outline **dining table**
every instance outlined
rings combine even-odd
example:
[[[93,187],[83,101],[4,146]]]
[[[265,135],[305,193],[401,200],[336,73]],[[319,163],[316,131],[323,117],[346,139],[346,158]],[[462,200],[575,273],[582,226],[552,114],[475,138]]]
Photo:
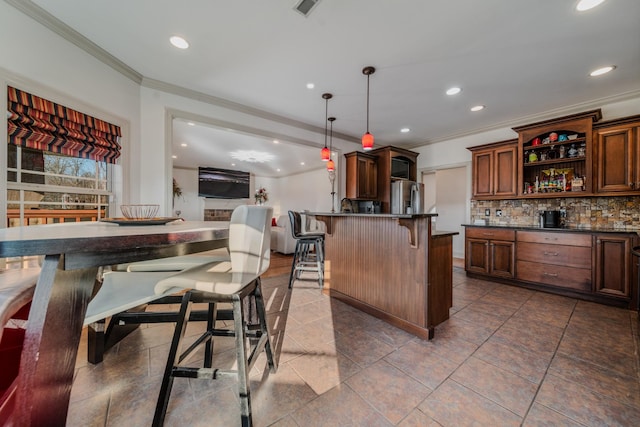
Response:
[[[15,397],[15,407],[12,416],[13,425],[22,426],[65,425],[78,350],[87,306],[92,296],[100,267],[166,257],[184,255],[228,246],[229,223],[216,221],[188,221],[172,218],[164,221],[108,221],[78,222],[16,227],[0,229],[0,258],[41,255],[41,270],[36,286],[27,322]]]

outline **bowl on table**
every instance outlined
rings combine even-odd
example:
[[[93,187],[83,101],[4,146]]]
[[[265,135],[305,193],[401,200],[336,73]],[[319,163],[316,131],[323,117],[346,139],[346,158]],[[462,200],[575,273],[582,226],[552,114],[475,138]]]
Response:
[[[159,209],[159,204],[129,204],[127,205],[121,205],[120,208],[122,213],[125,218],[130,219],[151,219],[155,217]]]

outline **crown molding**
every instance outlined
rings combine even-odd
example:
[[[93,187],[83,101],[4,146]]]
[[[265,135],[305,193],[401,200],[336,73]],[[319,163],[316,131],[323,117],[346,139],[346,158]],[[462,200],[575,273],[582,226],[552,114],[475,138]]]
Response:
[[[29,0],[3,0],[8,4],[63,38],[86,52],[131,80],[139,84],[141,83],[143,76],[132,68],[103,49],[63,22],[59,20],[38,5]]]
[[[311,132],[324,134],[325,129],[320,127],[263,110],[218,97],[182,87],[158,80],[143,77],[141,86],[190,99],[222,107],[252,116],[261,118]],[[349,135],[334,132],[334,137],[350,142],[360,144],[359,139]]]

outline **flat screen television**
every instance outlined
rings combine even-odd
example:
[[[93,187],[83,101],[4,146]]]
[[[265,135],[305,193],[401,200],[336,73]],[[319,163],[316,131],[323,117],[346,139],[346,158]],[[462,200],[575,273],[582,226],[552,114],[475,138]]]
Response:
[[[208,198],[235,199],[249,198],[250,188],[250,173],[248,172],[208,167],[199,167],[198,172],[198,196]]]

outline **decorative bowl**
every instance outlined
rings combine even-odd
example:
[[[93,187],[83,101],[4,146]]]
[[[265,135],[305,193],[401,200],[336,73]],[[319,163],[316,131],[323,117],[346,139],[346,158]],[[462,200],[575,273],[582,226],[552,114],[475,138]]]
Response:
[[[128,205],[121,205],[120,208],[122,213],[125,218],[130,219],[150,219],[155,217],[159,209],[159,204],[130,204]]]

